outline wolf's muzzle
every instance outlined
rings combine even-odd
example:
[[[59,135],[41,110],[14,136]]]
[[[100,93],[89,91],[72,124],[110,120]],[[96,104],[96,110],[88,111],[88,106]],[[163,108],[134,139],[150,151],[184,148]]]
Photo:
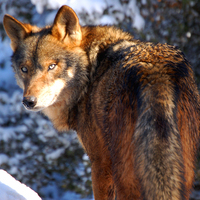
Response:
[[[33,96],[26,96],[28,97],[24,97],[22,102],[24,106],[28,109],[31,109],[35,107],[33,106],[35,106],[37,102],[37,98]]]

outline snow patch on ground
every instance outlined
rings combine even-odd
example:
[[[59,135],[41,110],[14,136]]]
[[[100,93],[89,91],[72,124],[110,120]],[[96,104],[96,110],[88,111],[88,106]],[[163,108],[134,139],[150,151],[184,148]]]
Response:
[[[1,200],[41,200],[41,199],[38,195],[38,194],[28,187],[18,181],[5,171],[4,170],[0,170],[0,188]]]

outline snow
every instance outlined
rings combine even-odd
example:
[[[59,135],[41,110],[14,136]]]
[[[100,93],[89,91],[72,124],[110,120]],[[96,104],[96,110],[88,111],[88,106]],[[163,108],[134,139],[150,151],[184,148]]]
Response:
[[[8,158],[9,159],[7,155],[2,153],[0,155],[0,165],[1,165],[8,162]]]
[[[10,47],[10,41],[7,39],[6,39],[2,42],[0,42],[0,64],[4,65],[3,66],[3,70],[0,66],[0,87],[2,87],[6,89],[10,88],[14,84],[16,84],[15,77],[14,79],[14,74],[11,67],[10,68],[11,64],[10,57],[12,55],[12,51]],[[1,37],[0,39],[1,41]]]
[[[90,199],[86,198],[88,199],[84,198],[81,198],[81,195],[77,194],[74,193],[69,191],[70,192],[66,192],[64,196],[63,195],[62,200],[80,200],[78,199],[83,200],[93,200],[95,199]]]
[[[135,0],[131,0],[131,2],[130,0],[127,7],[127,11],[126,11],[128,16],[130,17],[134,16],[135,18],[133,22],[132,26],[138,29],[138,30],[142,30],[144,26],[144,22],[145,24],[144,20],[140,14],[139,8],[137,7],[136,2]]]
[[[95,12],[102,14],[104,9],[106,8],[106,1],[100,0],[102,1],[96,0],[86,0],[82,1],[78,0],[68,0],[63,3],[71,7],[77,12],[82,12],[84,10],[90,15],[91,15]]]
[[[10,138],[17,136],[16,135],[13,129],[12,128],[12,127],[1,128],[0,126],[0,141],[3,141],[8,142]],[[6,133],[6,134],[3,133],[7,132]]]
[[[100,20],[100,24],[107,25],[117,24],[116,23],[116,21],[114,17],[107,15],[103,15],[101,19]]]
[[[30,188],[23,184],[18,181],[5,171],[0,169],[0,193],[1,195],[0,199],[3,200],[42,200],[37,193]],[[81,195],[69,191],[65,193],[62,197],[59,196],[59,192],[54,188],[56,188],[53,184],[46,187],[45,190],[46,193],[52,193],[52,198],[58,200],[58,199],[63,200],[79,200],[77,199],[86,200],[93,200],[91,199],[85,199],[81,198]],[[2,156],[3,155],[0,155],[0,159]]]
[[[119,0],[86,0],[82,1],[78,0],[48,0],[44,1],[38,0],[31,0],[31,1],[36,7],[37,12],[41,14],[44,10],[45,5],[47,4],[47,8],[52,9],[57,9],[61,7],[63,5],[67,5],[74,9],[78,16],[82,13],[87,13],[87,14],[92,17],[89,17],[89,21],[96,25],[100,24],[105,25],[111,25],[116,24],[123,21],[125,17],[129,17],[133,19],[132,27],[137,28],[135,29],[141,30],[144,28],[145,22],[141,15],[139,10],[136,4],[136,0],[130,0],[128,4],[122,6]],[[48,24],[52,23],[55,16],[56,12],[52,13],[45,19]],[[104,11],[108,8],[108,15],[104,15]],[[80,22],[82,22],[82,25],[86,25],[85,24],[81,18],[80,17]]]
[[[47,7],[53,9],[57,9],[63,5],[67,5],[73,8],[77,12],[81,12],[84,10],[90,14],[94,13],[92,12],[97,12],[102,13],[102,10],[106,8],[106,2],[102,0],[86,0],[82,1],[78,0],[48,0],[45,2],[46,1],[36,0],[31,0],[31,2],[35,5],[38,12],[38,13],[42,13],[47,2]]]
[[[41,200],[41,199],[36,192],[35,192],[25,185],[21,183],[18,181],[5,171],[4,170],[0,170],[0,188],[1,200]]]
[[[61,156],[64,152],[66,150],[64,148],[61,148],[57,149],[52,152],[47,154],[46,157],[46,158],[48,161],[55,160]]]

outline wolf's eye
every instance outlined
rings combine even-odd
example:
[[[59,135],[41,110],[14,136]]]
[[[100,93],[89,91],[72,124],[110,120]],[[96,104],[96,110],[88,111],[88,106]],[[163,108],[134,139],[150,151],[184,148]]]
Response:
[[[55,68],[56,66],[56,64],[51,64],[48,69],[49,70],[51,70]]]
[[[21,71],[24,73],[27,73],[28,72],[28,68],[26,67],[21,67]]]

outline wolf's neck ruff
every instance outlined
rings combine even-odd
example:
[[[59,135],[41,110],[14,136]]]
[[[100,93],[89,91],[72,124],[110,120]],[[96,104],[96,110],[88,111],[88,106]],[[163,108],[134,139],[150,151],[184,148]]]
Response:
[[[83,48],[86,52],[87,53],[90,64],[90,70],[89,68],[90,73],[90,77],[91,81],[94,77],[93,76],[99,63],[96,62],[98,62],[97,57],[101,52],[105,52],[105,50],[109,48],[112,45],[120,41],[130,41],[134,38],[131,35],[113,27],[103,26],[99,26],[95,27],[91,26],[92,27],[82,27],[82,41],[81,48]]]

